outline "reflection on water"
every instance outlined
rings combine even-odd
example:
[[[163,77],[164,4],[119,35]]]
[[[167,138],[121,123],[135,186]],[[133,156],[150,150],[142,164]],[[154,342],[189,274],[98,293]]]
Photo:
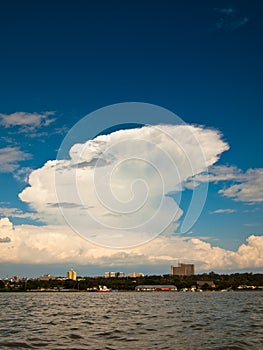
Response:
[[[262,330],[263,324],[262,317],[263,311],[262,292],[204,293],[180,293],[155,293],[0,293],[1,312],[0,317],[0,349],[99,349],[176,349],[191,350],[251,349],[255,350],[262,349],[263,339]]]

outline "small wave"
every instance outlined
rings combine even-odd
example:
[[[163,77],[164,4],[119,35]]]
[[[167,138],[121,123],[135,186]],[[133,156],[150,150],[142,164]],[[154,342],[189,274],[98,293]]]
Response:
[[[13,342],[8,341],[6,342],[0,342],[0,349],[3,345],[3,347],[14,348],[14,349],[25,348],[32,349],[32,346],[24,342],[17,342],[13,341]]]
[[[74,339],[83,339],[83,337],[81,335],[73,333],[72,333],[68,335],[69,338]]]
[[[33,342],[32,345],[34,348],[39,349],[42,347],[45,347],[51,345],[47,342]]]

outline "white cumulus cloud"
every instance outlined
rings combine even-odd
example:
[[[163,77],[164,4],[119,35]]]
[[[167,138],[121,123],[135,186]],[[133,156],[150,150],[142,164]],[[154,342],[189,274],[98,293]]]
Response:
[[[82,144],[75,144],[70,151],[70,160],[60,160],[48,161],[43,167],[32,172],[29,177],[29,186],[20,193],[20,199],[28,203],[35,210],[41,214],[43,219],[48,223],[55,223],[62,222],[58,207],[60,205],[64,216],[70,225],[84,236],[100,244],[117,247],[133,245],[151,239],[164,230],[170,232],[174,231],[182,214],[179,203],[170,196],[171,193],[180,193],[183,184],[188,178],[205,171],[210,166],[216,162],[222,152],[228,149],[228,145],[221,140],[221,135],[217,131],[196,126],[182,125],[160,125],[158,126],[146,126],[138,129],[120,130],[111,134],[99,136]]]
[[[83,239],[72,231],[69,227],[51,225],[42,227],[31,225],[23,225],[13,226],[11,222],[6,218],[0,220],[0,240],[4,244],[0,244],[0,263],[52,264],[59,263],[73,263],[82,265],[115,266],[136,266],[141,265],[155,267],[153,266],[163,267],[164,271],[168,269],[170,265],[176,263],[177,260],[194,262],[198,268],[198,271],[231,271],[241,269],[248,269],[259,268],[263,266],[263,236],[258,236],[252,235],[247,238],[247,243],[242,245],[235,251],[226,250],[217,246],[213,246],[209,243],[197,238],[171,237],[160,236],[149,242],[136,248],[114,249],[98,246]]]

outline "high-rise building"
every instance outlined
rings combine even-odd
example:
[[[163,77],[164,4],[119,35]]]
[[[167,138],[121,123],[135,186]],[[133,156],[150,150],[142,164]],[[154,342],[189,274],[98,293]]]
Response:
[[[176,267],[172,265],[171,268],[171,275],[184,276],[190,276],[194,275],[194,264],[188,264],[178,263],[178,267]]]
[[[67,279],[70,279],[76,281],[77,278],[76,271],[75,272],[72,268],[71,270],[67,272]]]

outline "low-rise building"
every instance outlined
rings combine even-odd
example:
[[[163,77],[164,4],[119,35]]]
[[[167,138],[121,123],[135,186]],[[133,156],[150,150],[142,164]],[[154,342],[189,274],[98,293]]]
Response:
[[[118,272],[117,275],[118,278],[124,278],[125,276],[124,272]]]
[[[140,272],[141,273],[134,272],[129,274],[128,275],[129,278],[144,277],[144,274]]]
[[[177,291],[177,287],[174,285],[139,285],[135,287],[136,292],[137,291],[144,292],[161,291],[163,292],[166,291]]]
[[[121,278],[125,277],[124,272],[104,272],[104,278],[117,278],[115,277]]]
[[[49,274],[45,274],[41,276],[40,275],[37,279],[40,281],[43,281],[56,280],[56,277]]]

